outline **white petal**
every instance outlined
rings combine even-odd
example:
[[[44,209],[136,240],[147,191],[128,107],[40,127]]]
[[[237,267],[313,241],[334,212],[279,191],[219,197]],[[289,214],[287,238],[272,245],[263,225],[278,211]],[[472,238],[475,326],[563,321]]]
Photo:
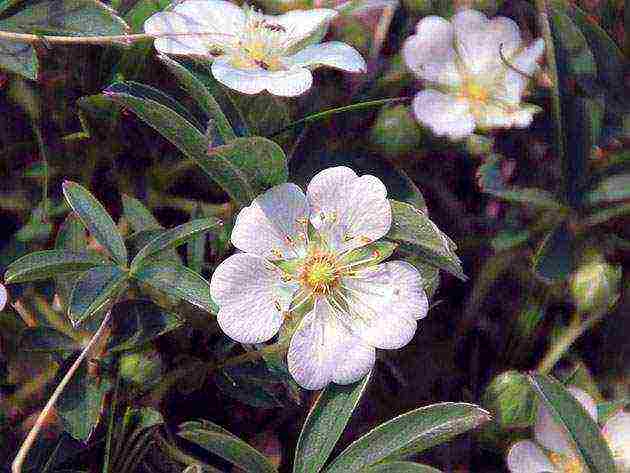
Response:
[[[289,70],[269,71],[261,68],[253,69],[238,69],[231,65],[229,57],[221,57],[214,61],[211,68],[214,77],[222,84],[243,94],[255,94],[267,91],[274,95],[289,97],[299,96],[310,89],[313,80],[311,72],[305,68],[295,67]]]
[[[618,469],[620,473],[630,473],[630,413],[623,412],[619,412],[608,420],[604,426],[602,432],[607,441],[612,452]]]
[[[475,121],[473,116],[470,112],[470,108],[468,102],[456,98],[452,96],[430,89],[426,89],[417,94],[413,101],[412,105],[415,117],[422,124],[431,129],[433,133],[439,136],[447,136],[453,140],[461,139],[473,133],[475,126]]]
[[[526,106],[519,108],[511,113],[510,118],[511,116],[512,126],[519,128],[525,128],[529,127],[534,118],[534,114],[539,112],[542,110],[536,106],[526,105]]]
[[[357,50],[345,43],[335,41],[318,44],[308,46],[292,56],[284,59],[283,62],[288,66],[297,66],[313,68],[321,66],[326,66],[354,73],[365,72],[366,68],[366,62]]]
[[[0,312],[4,309],[8,300],[8,292],[5,286],[1,284],[0,285]]]
[[[511,473],[534,473],[553,472],[557,471],[553,465],[543,452],[538,445],[531,441],[527,440],[515,443],[510,449],[507,456],[507,466]]]
[[[211,296],[220,307],[217,321],[222,330],[231,338],[243,343],[260,343],[268,340],[277,333],[284,319],[283,312],[287,310],[294,294],[298,288],[296,284],[287,284],[281,280],[278,271],[262,258],[247,254],[241,253],[230,256],[217,267],[211,279]]]
[[[149,34],[173,34],[174,36],[155,39],[155,46],[161,53],[180,55],[207,55],[209,50],[212,45],[234,44],[245,23],[245,15],[241,8],[227,1],[221,0],[187,0],[178,4],[170,11],[156,13],[146,20],[144,26],[145,32]]]
[[[272,260],[277,259],[288,259],[300,256],[305,252],[305,222],[308,217],[308,207],[305,196],[301,189],[294,184],[284,184],[274,187],[256,198],[249,207],[242,209],[237,217],[235,225],[232,233],[231,240],[235,247],[246,252],[255,254]]]
[[[314,308],[303,319],[291,340],[287,357],[289,371],[293,377],[303,388],[316,390],[324,387],[331,381],[346,384],[359,380],[371,370],[375,360],[375,350],[350,333],[337,319],[331,312],[328,303],[320,299],[316,301]]]
[[[416,319],[425,316],[428,309],[428,302],[422,286],[422,280],[416,269],[407,263],[396,261],[363,270],[355,277],[342,279],[344,294],[337,305],[340,318],[349,329],[363,340],[376,348],[395,349],[404,346],[413,338],[417,326]],[[343,306],[347,304],[347,311]]]
[[[511,127],[512,123],[512,114],[504,108],[496,105],[488,105],[481,109],[476,116],[477,126],[482,129],[505,128]]]
[[[528,47],[514,57],[510,62],[514,69],[508,68],[504,81],[505,91],[503,100],[512,105],[518,105],[529,81],[529,78],[522,74],[532,76],[536,73],[539,68],[538,62],[544,53],[545,44],[543,39],[538,39]],[[517,70],[523,73],[521,74]]]
[[[411,70],[424,80],[445,85],[456,86],[461,82],[461,76],[455,64],[456,56],[453,46],[453,29],[451,23],[438,16],[427,16],[418,23],[416,34],[410,37],[405,41],[402,51],[404,61]]]
[[[505,68],[500,54],[507,58],[511,57],[521,44],[520,31],[517,24],[511,19],[499,16],[489,20],[483,13],[473,10],[463,10],[454,15],[451,20],[455,33],[456,47],[469,73],[476,74],[490,71],[498,67]]]
[[[391,225],[391,207],[387,198],[386,188],[378,178],[370,175],[357,176],[351,169],[344,167],[333,167],[318,173],[310,182],[307,191],[312,223],[326,239],[330,248],[339,251],[361,247],[382,237],[388,232]]]
[[[282,26],[286,31],[287,39],[284,43],[289,47],[299,43],[313,35],[318,36],[312,41],[320,41],[326,33],[329,22],[338,15],[337,11],[330,9],[311,9],[309,10],[293,10],[281,15],[275,16],[264,16],[269,22]]]
[[[580,389],[573,387],[569,387],[568,390],[578,401],[587,412],[594,421],[597,422],[597,406],[593,398],[584,391]]]
[[[571,456],[575,455],[574,449],[564,428],[556,422],[548,408],[541,402],[539,406],[536,423],[534,428],[534,432],[536,441],[549,450],[564,455]]]

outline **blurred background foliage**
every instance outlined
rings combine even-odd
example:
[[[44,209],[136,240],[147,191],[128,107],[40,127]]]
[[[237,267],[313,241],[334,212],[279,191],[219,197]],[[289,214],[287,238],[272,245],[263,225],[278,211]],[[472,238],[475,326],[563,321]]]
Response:
[[[237,135],[261,136],[275,141],[287,157],[289,180],[304,186],[316,171],[340,163],[383,178],[392,198],[422,208],[457,245],[467,282],[445,271],[426,273],[433,306],[413,341],[402,350],[380,352],[373,376],[339,444],[343,447],[375,425],[421,405],[443,401],[475,402],[492,411],[494,422],[420,455],[420,460],[446,471],[504,471],[505,447],[526,435],[535,415],[533,394],[522,373],[536,369],[588,391],[604,411],[622,407],[630,400],[630,175],[629,12],[619,0],[550,1],[559,79],[556,91],[544,69],[528,101],[544,107],[529,129],[498,132],[451,144],[417,125],[406,100],[421,86],[400,60],[400,47],[423,15],[448,15],[465,6],[514,18],[526,39],[539,37],[536,6],[526,0],[403,0],[399,6],[389,2],[353,2],[339,7],[344,13],[332,24],[330,35],[354,45],[368,60],[368,74],[354,77],[328,70],[317,72],[315,88],[295,101],[264,95],[245,98],[218,86],[201,62],[176,63],[157,57],[149,41],[127,47],[36,44],[0,64],[0,180],[1,268],[28,252],[79,245],[98,251],[98,243],[76,228],[62,193],[62,181],[71,179],[90,189],[114,218],[131,252],[139,251],[157,231],[201,218],[224,219],[226,223],[170,255],[209,279],[213,269],[231,250],[229,239],[234,203],[179,147],[140,111],[147,99],[180,113],[213,146],[226,144],[218,122],[208,120],[208,103],[196,94],[192,76],[210,90]],[[95,357],[78,372],[47,422],[25,471],[101,471],[104,450],[110,453],[110,471],[216,471],[203,463],[225,469],[233,462],[207,452],[197,433],[224,428],[253,445],[283,472],[291,469],[297,438],[314,395],[295,386],[278,357],[212,370],[205,369],[239,348],[220,333],[214,321],[192,305],[183,307],[161,294],[147,300],[126,301],[116,306],[122,316],[102,353],[118,351],[119,358]],[[0,464],[8,466],[44,402],[98,324],[75,329],[61,312],[69,296],[69,280],[9,285],[9,303],[0,315]],[[110,5],[136,34],[146,18],[167,6],[164,0],[115,0]],[[26,4],[33,19],[40,3],[0,0],[0,29],[10,29]],[[256,4],[268,12],[337,5],[326,2],[266,0]],[[403,97],[380,106],[368,106],[295,124],[296,120],[324,110],[391,97]],[[125,33],[124,23],[109,19],[91,34]],[[287,179],[261,166],[254,177],[264,184]],[[554,111],[553,94],[557,92],[561,108]],[[203,417],[213,426],[190,423]],[[57,28],[71,30],[71,18]]]

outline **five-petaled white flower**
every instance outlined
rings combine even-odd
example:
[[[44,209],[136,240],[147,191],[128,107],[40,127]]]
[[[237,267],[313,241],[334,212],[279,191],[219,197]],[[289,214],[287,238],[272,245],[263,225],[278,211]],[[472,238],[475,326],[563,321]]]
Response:
[[[409,263],[401,261],[379,263],[385,256],[384,246],[375,242],[389,232],[392,216],[385,185],[373,175],[359,176],[348,167],[333,167],[318,173],[309,183],[306,195],[296,184],[283,184],[266,191],[238,214],[231,238],[234,246],[244,252],[230,256],[216,268],[211,281],[211,295],[219,306],[218,323],[227,335],[241,343],[259,343],[271,339],[279,330],[285,320],[306,313],[292,335],[287,356],[289,371],[298,383],[306,389],[319,389],[331,382],[347,384],[358,380],[370,371],[375,361],[375,348],[394,349],[405,345],[413,338],[417,325],[416,320],[424,317],[429,307],[419,272]]]
[[[403,56],[406,64],[412,71],[429,84],[429,88],[418,93],[413,102],[413,110],[417,120],[439,136],[447,136],[454,140],[463,138],[473,133],[476,128],[484,130],[495,128],[526,127],[532,122],[533,116],[540,108],[534,105],[521,103],[521,99],[530,78],[538,69],[538,62],[544,51],[544,41],[540,38],[527,47],[523,45],[518,25],[509,18],[499,16],[489,20],[484,14],[474,10],[465,10],[457,13],[449,21],[437,16],[427,16],[417,24],[416,34],[407,39],[403,48]]]
[[[144,24],[144,32],[156,36],[155,47],[161,54],[195,56],[213,61],[211,69],[214,76],[221,83],[244,94],[255,94],[266,91],[279,96],[299,96],[311,87],[313,79],[311,69],[321,66],[327,66],[350,72],[365,72],[366,64],[361,55],[352,47],[345,43],[336,41],[320,43],[326,32],[329,23],[338,13],[333,9],[296,10],[277,16],[265,15],[247,6],[242,8],[223,0],[185,0],[169,10],[154,14]]]
[[[564,431],[554,420],[547,407],[540,405],[534,431],[536,442],[526,440],[517,442],[510,448],[507,459],[508,467],[511,473],[587,473],[588,469],[583,465]],[[630,473],[630,414],[620,411],[612,416],[604,425],[602,432],[612,452],[619,473]],[[595,421],[597,421],[597,407],[593,399],[585,391],[575,388],[568,389]]]

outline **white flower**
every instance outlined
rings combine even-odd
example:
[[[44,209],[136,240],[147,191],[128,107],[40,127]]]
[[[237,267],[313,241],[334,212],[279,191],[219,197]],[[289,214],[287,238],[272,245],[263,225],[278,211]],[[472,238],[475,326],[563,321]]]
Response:
[[[297,10],[276,16],[265,15],[247,6],[241,8],[225,0],[185,0],[169,10],[157,13],[145,21],[144,29],[147,34],[156,35],[155,46],[160,53],[175,55],[197,56],[213,61],[211,70],[215,78],[224,85],[245,94],[256,94],[266,90],[272,94],[280,96],[297,96],[307,91],[312,85],[311,69],[321,66],[327,66],[351,72],[365,72],[366,66],[365,61],[355,49],[343,42],[320,42],[326,32],[329,23],[337,14],[336,10],[326,9]]]
[[[522,44],[519,28],[513,20],[500,16],[489,20],[484,14],[474,10],[464,10],[454,15],[449,21],[437,16],[427,16],[417,24],[416,34],[407,39],[403,48],[403,57],[408,67],[432,87],[418,93],[413,102],[413,110],[417,120],[440,136],[447,136],[452,139],[460,139],[472,134],[475,129],[526,127],[531,123],[533,116],[540,108],[530,104],[520,104],[530,76],[538,70],[538,62],[544,51],[544,41],[540,38],[527,47]]]
[[[419,272],[409,263],[397,261],[378,264],[383,255],[373,243],[387,233],[391,225],[391,209],[383,182],[371,175],[358,176],[348,167],[333,167],[318,173],[309,184],[306,195],[294,184],[279,185],[261,195],[239,213],[231,238],[235,247],[244,252],[229,257],[216,268],[211,281],[211,295],[219,306],[218,323],[227,335],[241,343],[259,343],[269,340],[278,332],[284,321],[305,313],[290,341],[287,358],[289,371],[299,384],[307,389],[319,389],[331,382],[347,384],[358,380],[370,371],[375,361],[375,348],[392,349],[406,345],[414,335],[418,320],[427,314],[428,304]]]
[[[546,472],[569,473],[585,473],[589,471],[582,463],[562,428],[555,421],[546,406],[540,405],[534,431],[536,442],[527,440],[517,442],[510,448],[507,459],[508,467],[511,473],[541,473]],[[601,430],[612,452],[619,473],[630,473],[630,414],[620,411],[609,419]],[[595,421],[597,421],[597,408],[593,399],[582,390],[575,388],[568,389]]]

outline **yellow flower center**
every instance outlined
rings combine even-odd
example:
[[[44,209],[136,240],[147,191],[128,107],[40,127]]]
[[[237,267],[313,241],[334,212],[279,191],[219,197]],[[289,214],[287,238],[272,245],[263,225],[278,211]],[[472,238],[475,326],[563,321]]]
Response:
[[[462,89],[462,93],[465,97],[474,102],[487,102],[489,98],[489,93],[486,87],[480,84],[476,81],[472,79],[468,79],[464,84]]]
[[[338,285],[341,274],[340,268],[338,267],[336,258],[333,254],[317,252],[307,258],[301,270],[300,278],[305,286],[306,286],[315,294],[319,295],[328,293]]]
[[[576,456],[568,456],[559,454],[555,452],[549,453],[549,458],[556,468],[560,471],[564,473],[586,473],[587,471],[582,464],[581,460]]]

